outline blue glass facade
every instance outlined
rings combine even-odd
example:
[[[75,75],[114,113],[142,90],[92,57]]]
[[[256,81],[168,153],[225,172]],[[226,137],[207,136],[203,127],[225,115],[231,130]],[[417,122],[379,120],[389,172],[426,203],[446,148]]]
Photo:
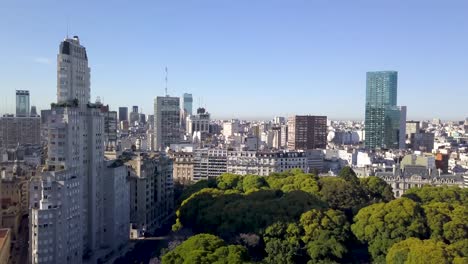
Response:
[[[380,71],[378,72],[368,72],[366,82],[365,132],[365,144],[366,148],[400,148],[401,117],[402,118],[400,108],[397,107],[397,87],[398,73],[395,71]]]

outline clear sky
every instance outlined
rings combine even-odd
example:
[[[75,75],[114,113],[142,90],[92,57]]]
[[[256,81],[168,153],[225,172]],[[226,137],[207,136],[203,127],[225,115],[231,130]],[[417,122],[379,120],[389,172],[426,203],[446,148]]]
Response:
[[[67,23],[70,36],[77,35],[87,49],[91,69],[92,97],[99,96],[116,111],[119,106],[139,105],[145,113],[152,113],[153,97],[164,94],[164,67],[169,67],[169,94],[180,97],[185,91],[194,94],[194,109],[200,101],[215,118],[271,118],[276,115],[307,114],[326,115],[333,119],[364,119],[365,72],[376,70],[395,70],[399,72],[398,105],[408,105],[408,119],[417,119],[437,117],[444,119],[464,119],[468,114],[468,0],[378,0],[302,0],[245,0],[95,1],[1,0],[0,5],[0,112],[14,112],[14,89],[30,89],[32,103],[43,109],[56,99],[56,56],[59,44],[67,34]]]

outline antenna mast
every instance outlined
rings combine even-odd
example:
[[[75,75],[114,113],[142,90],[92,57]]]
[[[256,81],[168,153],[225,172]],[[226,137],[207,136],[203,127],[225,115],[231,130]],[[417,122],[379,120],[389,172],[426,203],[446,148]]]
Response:
[[[166,65],[165,70],[165,94],[166,98],[168,95],[168,91],[167,93],[168,87],[168,69]]]

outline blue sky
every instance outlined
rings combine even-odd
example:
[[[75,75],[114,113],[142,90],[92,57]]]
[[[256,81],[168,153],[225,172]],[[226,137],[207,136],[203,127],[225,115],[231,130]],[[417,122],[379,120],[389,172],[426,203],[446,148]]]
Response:
[[[398,104],[408,106],[408,119],[422,119],[436,117],[444,119],[462,119],[468,115],[468,1],[346,0],[298,1],[257,0],[127,1],[23,1],[3,0],[0,4],[0,112],[14,112],[14,89],[27,89],[31,91],[31,102],[42,110],[56,99],[56,57],[59,43],[67,35],[67,23],[70,36],[78,35],[83,45],[87,47],[91,70],[92,98],[99,96],[115,110],[120,106],[140,105],[145,113],[152,113],[153,97],[164,94],[164,67],[169,67],[169,94],[179,96],[184,92],[193,92],[195,107],[201,101],[214,118],[271,118],[276,115],[307,114],[326,115],[333,119],[364,119],[365,72],[376,70],[394,70],[399,71]]]

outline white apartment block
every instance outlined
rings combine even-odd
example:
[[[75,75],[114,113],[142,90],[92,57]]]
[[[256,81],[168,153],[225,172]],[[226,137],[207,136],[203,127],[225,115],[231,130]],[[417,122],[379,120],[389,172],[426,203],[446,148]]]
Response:
[[[194,164],[193,173],[193,181],[196,181],[210,178],[211,177],[216,177],[226,172],[227,172],[227,161],[228,151],[223,149],[196,149],[194,151],[193,160]]]
[[[107,164],[104,175],[104,199],[105,203],[104,210],[104,236],[105,246],[111,250],[118,251],[119,247],[126,245],[129,239],[130,227],[130,184],[127,178],[127,168],[122,161],[118,160],[107,161]]]
[[[94,252],[105,245],[104,230],[104,194],[103,190],[104,154],[104,119],[99,105],[90,104],[90,71],[85,47],[81,46],[77,36],[64,40],[60,45],[60,49],[57,58],[57,103],[52,104],[51,112],[47,120],[47,157],[43,175],[35,180],[36,184],[31,189],[31,199],[35,200],[31,207],[31,240],[35,239],[37,243],[31,243],[30,258],[35,263],[82,263],[82,259],[91,257]],[[47,258],[42,253],[50,251],[54,247],[61,252],[56,254],[49,254]],[[52,225],[43,222],[47,219]],[[51,202],[50,197],[54,197]]]

